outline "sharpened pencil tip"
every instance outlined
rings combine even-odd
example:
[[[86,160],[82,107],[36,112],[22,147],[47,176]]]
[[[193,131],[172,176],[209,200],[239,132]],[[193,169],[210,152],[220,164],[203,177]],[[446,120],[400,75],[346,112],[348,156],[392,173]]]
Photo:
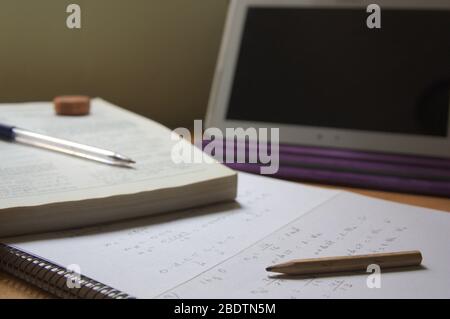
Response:
[[[267,266],[266,271],[270,272],[275,268],[272,266],[269,267],[268,268]]]

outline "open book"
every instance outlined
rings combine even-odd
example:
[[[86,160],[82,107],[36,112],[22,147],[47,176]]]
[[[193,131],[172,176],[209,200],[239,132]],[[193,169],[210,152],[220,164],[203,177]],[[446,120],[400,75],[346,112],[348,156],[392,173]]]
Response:
[[[63,117],[54,115],[52,103],[5,104],[0,106],[0,123],[6,123],[41,133],[123,153],[133,158],[138,163],[132,168],[113,167],[36,148],[0,141],[1,164],[0,169],[0,237],[36,232],[60,230],[137,217],[234,199],[237,191],[237,174],[219,163],[175,164],[171,159],[171,151],[174,143],[190,143],[171,140],[172,132],[160,124],[120,108],[100,99],[93,99],[91,115],[84,117]],[[192,152],[200,152],[192,146]]]

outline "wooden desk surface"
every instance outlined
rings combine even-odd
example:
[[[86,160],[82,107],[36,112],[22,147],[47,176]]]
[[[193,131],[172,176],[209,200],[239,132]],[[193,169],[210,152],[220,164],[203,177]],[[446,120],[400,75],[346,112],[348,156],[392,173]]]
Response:
[[[450,199],[425,196],[404,194],[351,188],[329,186],[317,185],[313,185],[329,188],[341,189],[372,197],[413,205],[450,212]],[[0,272],[0,298],[51,298],[52,296],[43,291],[28,284],[5,273]]]

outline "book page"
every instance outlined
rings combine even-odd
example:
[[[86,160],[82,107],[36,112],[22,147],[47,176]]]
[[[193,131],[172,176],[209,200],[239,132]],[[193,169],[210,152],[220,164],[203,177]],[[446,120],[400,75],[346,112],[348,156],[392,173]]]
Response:
[[[239,194],[236,202],[222,204],[110,225],[55,233],[47,235],[37,235],[8,240],[6,243],[65,267],[77,263],[83,274],[118,289],[140,298],[155,298],[181,284],[205,272],[228,259],[311,210],[336,196],[339,192],[311,187],[251,175],[241,174],[239,178]],[[232,279],[240,281],[240,277]]]
[[[219,164],[175,164],[171,159],[171,149],[176,141],[171,141],[171,131],[157,123],[122,109],[100,99],[93,99],[92,104],[92,111],[89,116],[73,117],[55,115],[52,103],[39,103],[5,104],[0,106],[0,122],[44,134],[102,148],[111,150],[127,155],[137,162],[133,169],[111,166],[20,144],[0,141],[0,152],[2,156],[2,164],[0,168],[0,209],[15,207],[40,205],[50,203],[107,197],[122,194],[128,194],[195,183],[234,174],[231,170]],[[193,152],[201,152],[197,149],[192,147]]]

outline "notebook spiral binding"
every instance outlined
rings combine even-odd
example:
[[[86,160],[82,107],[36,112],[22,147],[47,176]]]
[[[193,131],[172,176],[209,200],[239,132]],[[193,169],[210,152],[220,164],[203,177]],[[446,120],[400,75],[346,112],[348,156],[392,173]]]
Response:
[[[68,281],[74,278],[73,272],[47,261],[4,244],[0,244],[0,269],[48,292],[58,297],[62,298],[79,299],[134,299],[134,297],[83,275],[80,276],[78,282],[80,288],[69,288]]]

